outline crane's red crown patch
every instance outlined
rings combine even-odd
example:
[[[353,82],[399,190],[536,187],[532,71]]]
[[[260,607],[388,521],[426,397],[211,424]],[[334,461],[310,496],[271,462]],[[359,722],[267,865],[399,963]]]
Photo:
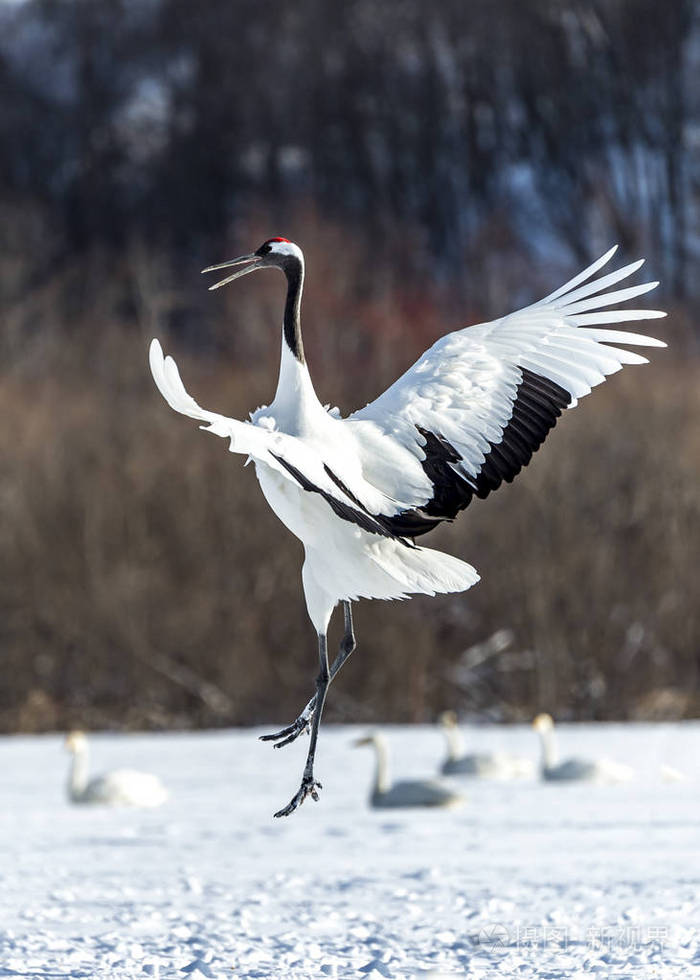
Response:
[[[275,244],[292,244],[289,239],[282,237],[275,237],[265,241],[259,248],[255,254],[262,256],[266,255],[272,251],[273,251],[272,246]],[[285,253],[285,250],[281,251]]]

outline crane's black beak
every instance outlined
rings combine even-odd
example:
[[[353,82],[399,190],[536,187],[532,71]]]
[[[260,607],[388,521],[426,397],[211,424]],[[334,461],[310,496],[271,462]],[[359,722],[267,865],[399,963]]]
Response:
[[[215,265],[203,269],[201,273],[205,273],[231,267],[235,267],[236,271],[222,280],[209,287],[210,290],[215,290],[259,268],[263,258],[263,256],[254,253],[243,256]]]

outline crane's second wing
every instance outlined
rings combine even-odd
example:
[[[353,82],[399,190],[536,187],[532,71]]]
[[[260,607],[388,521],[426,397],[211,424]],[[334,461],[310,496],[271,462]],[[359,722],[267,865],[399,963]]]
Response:
[[[202,408],[185,389],[176,363],[171,356],[164,356],[160,343],[155,338],[149,348],[149,363],[154,380],[162,396],[174,411],[200,421],[203,429],[230,440],[229,451],[243,454],[270,467],[287,480],[306,491],[319,494],[339,517],[371,533],[392,538],[402,536],[390,528],[382,515],[386,511],[392,513],[397,509],[393,500],[389,500],[378,489],[359,480],[358,492],[364,499],[360,499],[329,467],[322,456],[312,447],[299,438],[259,425],[230,418]]]
[[[384,437],[420,459],[429,491],[411,508],[390,518],[393,533],[413,536],[427,532],[440,521],[452,518],[476,497],[485,497],[504,481],[510,482],[529,461],[563,411],[625,364],[646,364],[646,358],[619,345],[666,347],[654,338],[615,329],[605,329],[604,325],[665,316],[661,311],[645,309],[608,310],[610,306],[642,295],[659,284],[652,282],[605,292],[640,268],[642,260],[597,279],[591,278],[613,257],[615,247],[581,273],[541,301],[508,316],[451,333],[440,339],[400,378],[377,399],[349,417],[347,423],[373,423]],[[364,477],[389,496],[400,497],[401,472],[389,472],[374,440],[373,451],[362,460]]]

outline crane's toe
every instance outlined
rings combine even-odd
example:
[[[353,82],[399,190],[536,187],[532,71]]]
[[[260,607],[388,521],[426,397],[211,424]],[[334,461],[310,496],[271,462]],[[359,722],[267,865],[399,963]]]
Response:
[[[315,801],[319,800],[318,792],[322,787],[321,783],[315,780],[313,776],[304,776],[300,788],[287,806],[274,814],[274,818],[288,816],[298,808],[309,795]]]
[[[313,699],[293,723],[285,728],[275,733],[259,736],[260,740],[265,741],[274,741],[274,748],[280,748],[293,742],[303,733],[309,733],[314,710]]]

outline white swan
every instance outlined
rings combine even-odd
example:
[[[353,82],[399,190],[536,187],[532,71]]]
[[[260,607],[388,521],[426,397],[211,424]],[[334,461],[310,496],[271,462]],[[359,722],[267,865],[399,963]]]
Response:
[[[659,769],[659,773],[663,781],[669,783],[675,783],[687,781],[687,775],[682,771],[674,767],[667,764],[662,764]]]
[[[127,769],[115,770],[88,780],[88,748],[86,736],[81,731],[73,731],[66,737],[65,746],[72,756],[67,787],[68,799],[74,803],[102,804],[115,806],[122,805],[142,807],[155,807],[161,805],[168,797],[168,793],[159,778],[151,774]]]
[[[358,746],[373,745],[376,755],[376,767],[374,783],[370,797],[370,805],[375,808],[420,807],[440,807],[447,808],[462,805],[465,797],[433,780],[418,780],[402,781],[391,785],[388,769],[388,749],[386,741],[381,735],[374,733],[359,739],[353,745]]]
[[[543,780],[553,781],[626,782],[634,777],[634,770],[630,767],[605,758],[591,760],[572,758],[558,763],[553,731],[554,725],[552,717],[548,714],[540,714],[533,720],[533,728],[540,734],[542,749],[541,774]]]
[[[458,727],[456,714],[452,711],[445,711],[440,716],[439,720],[447,740],[448,754],[441,767],[441,772],[446,775],[461,776],[488,779],[500,779],[504,780],[534,776],[534,766],[531,760],[504,752],[464,754],[462,740]]]

